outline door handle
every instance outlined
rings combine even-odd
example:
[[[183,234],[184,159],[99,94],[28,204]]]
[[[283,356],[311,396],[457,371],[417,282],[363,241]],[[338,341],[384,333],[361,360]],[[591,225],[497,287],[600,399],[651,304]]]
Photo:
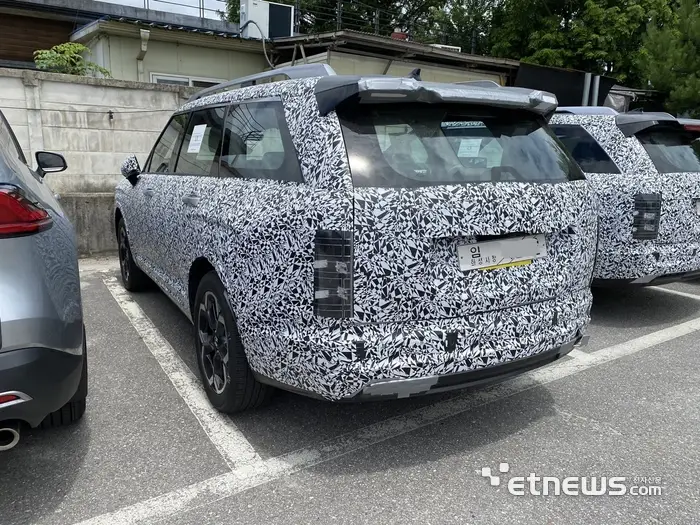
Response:
[[[198,205],[200,198],[199,194],[192,193],[182,197],[182,202],[186,205],[190,206],[195,207]]]
[[[154,193],[154,189],[149,187],[148,187],[143,190],[143,194],[147,197],[153,197]]]

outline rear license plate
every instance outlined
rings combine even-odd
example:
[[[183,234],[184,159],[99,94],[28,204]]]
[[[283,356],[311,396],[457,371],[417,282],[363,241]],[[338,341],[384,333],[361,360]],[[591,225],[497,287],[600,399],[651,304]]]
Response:
[[[533,260],[547,256],[545,235],[541,234],[481,242],[457,246],[457,252],[461,270],[465,271],[477,269],[486,270],[530,264]]]

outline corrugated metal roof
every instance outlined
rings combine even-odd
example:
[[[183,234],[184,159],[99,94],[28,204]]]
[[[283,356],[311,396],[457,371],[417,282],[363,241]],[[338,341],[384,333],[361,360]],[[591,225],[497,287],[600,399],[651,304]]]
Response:
[[[127,23],[133,24],[144,27],[166,30],[182,31],[225,38],[240,38],[240,33],[218,31],[188,26],[155,22],[147,20],[136,19],[125,17],[120,17],[107,15],[100,18],[99,21],[109,21]]]

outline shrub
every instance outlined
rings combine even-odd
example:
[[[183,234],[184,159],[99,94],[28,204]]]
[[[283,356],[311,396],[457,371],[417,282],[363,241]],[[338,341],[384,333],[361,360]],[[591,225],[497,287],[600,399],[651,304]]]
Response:
[[[99,73],[107,78],[111,78],[110,72],[106,69],[96,64],[85,59],[83,54],[90,55],[90,49],[80,43],[68,42],[54,46],[50,49],[46,50],[38,50],[34,52],[34,60],[38,69],[59,73],[87,76],[89,74]]]

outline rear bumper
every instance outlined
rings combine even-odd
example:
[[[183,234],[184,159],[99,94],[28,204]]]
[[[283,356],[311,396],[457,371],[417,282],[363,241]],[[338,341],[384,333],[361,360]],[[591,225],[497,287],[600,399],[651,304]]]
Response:
[[[528,371],[550,364],[569,353],[574,347],[585,346],[588,342],[588,336],[578,336],[575,340],[553,349],[525,358],[519,359],[495,366],[465,372],[411,379],[378,380],[372,381],[359,393],[348,401],[358,401],[401,398],[417,396],[432,393],[440,393],[452,390],[483,386],[508,379]]]
[[[691,242],[671,244],[663,244],[652,241],[642,241],[611,246],[602,239],[598,248],[593,282],[594,286],[618,286],[622,285],[645,286],[661,284],[682,280],[694,279],[700,276],[700,242]]]
[[[0,353],[0,395],[11,391],[22,400],[0,406],[0,421],[19,420],[24,421],[33,427],[37,427],[47,415],[65,405],[75,395],[80,382],[85,355],[84,351],[78,355],[46,348],[25,348]]]
[[[464,318],[442,319],[401,323],[369,324],[336,323],[325,326],[296,326],[291,329],[258,331],[249,338],[245,332],[241,334],[250,365],[259,381],[300,393],[337,401],[348,401],[386,397],[402,397],[471,386],[510,376],[548,363],[569,351],[581,338],[588,324],[592,297],[588,288],[554,299],[490,312],[476,313]]]

